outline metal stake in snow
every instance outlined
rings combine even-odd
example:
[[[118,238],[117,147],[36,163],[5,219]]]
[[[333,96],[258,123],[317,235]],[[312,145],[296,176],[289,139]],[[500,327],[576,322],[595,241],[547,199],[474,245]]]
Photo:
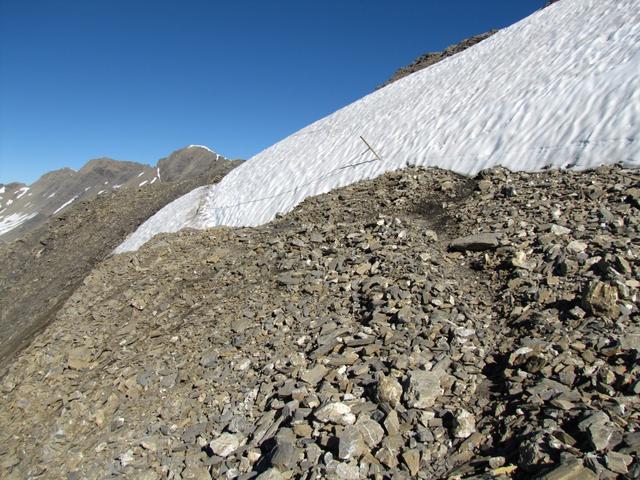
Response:
[[[381,157],[375,152],[371,146],[363,137],[364,136],[360,136],[360,138],[365,144],[368,148],[375,156],[379,161],[382,161]]]

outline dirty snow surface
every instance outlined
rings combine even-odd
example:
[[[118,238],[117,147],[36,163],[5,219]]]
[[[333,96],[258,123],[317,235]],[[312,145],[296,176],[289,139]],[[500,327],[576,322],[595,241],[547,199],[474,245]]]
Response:
[[[546,167],[583,169],[604,163],[623,162],[634,167],[640,163],[640,0],[564,0],[534,14],[460,54],[404,78],[361,99],[264,150],[227,175],[218,185],[208,187],[205,195],[192,195],[189,200],[202,202],[195,207],[180,199],[164,208],[142,225],[116,252],[134,250],[157,233],[188,227],[205,228],[221,225],[250,226],[270,221],[279,212],[288,212],[305,198],[410,165],[437,166],[470,175],[499,164],[513,170],[535,171]],[[361,136],[370,144],[381,160],[364,144]]]

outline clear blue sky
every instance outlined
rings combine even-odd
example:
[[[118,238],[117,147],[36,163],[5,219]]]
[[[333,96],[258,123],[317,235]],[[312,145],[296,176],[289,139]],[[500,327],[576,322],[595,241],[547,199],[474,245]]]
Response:
[[[469,36],[512,24],[541,7],[545,0],[458,0],[451,2],[428,0],[49,0],[0,0],[0,183],[19,181],[30,183],[47,171],[67,166],[79,169],[89,159],[103,156],[152,164],[172,151],[189,144],[204,144],[230,158],[248,158],[306,125],[371,92],[399,67],[407,64],[423,52],[439,50]]]

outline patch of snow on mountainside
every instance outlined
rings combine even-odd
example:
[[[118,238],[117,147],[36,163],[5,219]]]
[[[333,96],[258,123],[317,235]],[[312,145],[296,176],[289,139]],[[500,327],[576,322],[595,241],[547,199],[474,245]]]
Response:
[[[4,218],[0,218],[0,235],[5,233],[16,228],[28,220],[36,216],[39,212],[31,212],[33,213],[25,214],[13,213]]]
[[[202,204],[190,205],[182,198],[162,209],[116,249],[116,253],[136,249],[157,233],[188,227],[205,228],[221,225],[248,226],[265,223],[281,212],[288,212],[307,197],[411,165],[436,166],[471,175],[498,164],[513,170],[533,171],[548,168],[587,168],[605,163],[622,162],[633,167],[640,164],[640,2],[636,0],[562,0],[461,53],[393,83],[316,122],[258,154],[202,193],[189,198]],[[179,211],[182,207],[198,213],[194,218]]]
[[[23,187],[18,190],[19,193],[17,193],[15,198],[18,199],[19,199],[23,196],[28,192],[30,188],[28,187]]]
[[[77,196],[74,196],[69,200],[56,209],[53,213],[54,215],[56,214],[69,205],[77,199]]]

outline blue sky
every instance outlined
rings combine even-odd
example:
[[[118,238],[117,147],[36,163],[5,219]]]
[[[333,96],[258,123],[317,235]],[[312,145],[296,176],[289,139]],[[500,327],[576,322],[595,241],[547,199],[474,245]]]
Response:
[[[399,67],[407,64],[423,52],[440,50],[469,36],[513,24],[542,6],[544,0],[459,0],[452,2],[421,0],[208,0],[0,0],[0,183],[15,181],[30,183],[47,171],[65,167],[79,168],[90,159],[103,156],[152,164],[175,149],[191,144],[204,144],[229,158],[248,158],[306,125],[371,92]]]

